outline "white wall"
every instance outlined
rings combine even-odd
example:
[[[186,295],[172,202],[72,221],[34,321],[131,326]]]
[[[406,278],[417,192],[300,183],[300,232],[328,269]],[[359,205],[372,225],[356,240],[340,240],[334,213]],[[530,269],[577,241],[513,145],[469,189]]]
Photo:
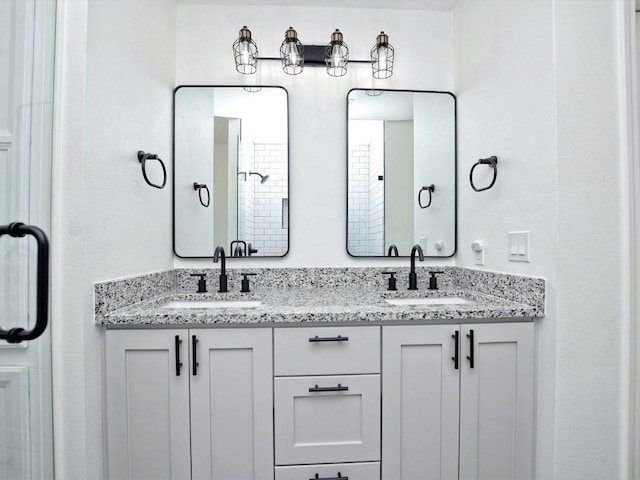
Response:
[[[557,0],[553,3],[557,89],[558,235],[556,427],[555,478],[594,478],[627,479],[626,463],[627,434],[626,393],[628,359],[622,356],[627,338],[624,298],[623,264],[629,263],[629,256],[625,248],[626,199],[622,185],[628,160],[621,155],[620,94],[619,14],[624,3],[601,0],[585,3],[574,0]]]
[[[486,269],[545,276],[547,280],[547,316],[538,323],[537,479],[624,479],[624,391],[624,363],[619,354],[624,331],[621,263],[627,257],[622,248],[624,200],[620,193],[619,125],[616,11],[624,2],[561,0],[482,1],[460,0],[454,14],[456,93],[458,97],[459,168],[459,232],[458,265],[474,267],[470,243],[478,238],[486,243]],[[467,180],[470,167],[480,157],[498,155],[498,181],[493,189],[480,193],[472,192]],[[531,263],[514,263],[507,260],[507,231],[527,230],[531,232]]]
[[[351,64],[347,76],[339,78],[329,77],[324,69],[308,67],[298,76],[286,76],[278,62],[259,62],[257,78],[252,79],[236,73],[231,46],[243,24],[250,28],[262,56],[276,57],[286,29],[290,26],[296,28],[302,43],[321,45],[328,43],[332,30],[340,28],[350,49],[350,59],[366,59],[378,33],[382,30],[389,34],[390,42],[396,49],[396,60],[393,78],[378,82],[380,88],[453,90],[452,16],[450,12],[428,12],[339,8],[339,15],[331,8],[213,6],[180,4],[178,8],[176,67],[176,84],[217,84],[242,85],[244,81],[283,86],[289,91],[290,148],[290,252],[285,258],[253,260],[232,259],[231,265],[271,266],[324,266],[405,264],[406,260],[382,260],[352,259],[346,251],[346,95],[350,88],[369,88],[372,84],[370,66]],[[175,266],[209,266],[211,261],[175,259]]]
[[[93,282],[172,267],[171,236],[171,181],[163,191],[144,185],[136,155],[138,149],[160,154],[171,173],[171,102],[174,83],[175,0],[69,0],[60,2],[57,67],[57,115],[54,190],[54,299],[52,325],[54,340],[54,387],[56,443],[56,476],[65,480],[102,478],[103,456],[101,361],[101,329],[93,324]]]

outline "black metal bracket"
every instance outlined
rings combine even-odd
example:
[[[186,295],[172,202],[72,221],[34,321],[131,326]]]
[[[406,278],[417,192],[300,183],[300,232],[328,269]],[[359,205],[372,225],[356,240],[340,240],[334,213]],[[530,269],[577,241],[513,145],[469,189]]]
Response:
[[[431,205],[432,199],[432,193],[433,193],[435,189],[434,184],[432,184],[427,186],[423,186],[420,190],[418,194],[418,202],[419,206],[423,209],[427,208]],[[423,205],[421,196],[423,191],[428,191],[429,193],[429,199],[427,205]]]
[[[470,172],[469,179],[471,186],[474,191],[479,192],[487,190],[493,187],[496,181],[497,177],[497,167],[498,159],[496,156],[492,156],[484,159],[479,159],[472,167]],[[489,165],[493,170],[493,178],[491,182],[487,187],[481,188],[476,187],[473,181],[473,173],[475,168],[480,165]]]
[[[162,189],[165,187],[167,180],[167,172],[164,163],[157,154],[147,153],[143,151],[138,151],[137,156],[138,160],[141,164],[142,171],[143,177],[146,183],[150,186],[155,188]],[[158,185],[151,182],[148,178],[146,170],[146,162],[149,160],[156,160],[160,163],[163,173],[163,180],[162,184]]]
[[[207,185],[205,184],[200,184],[196,182],[194,182],[193,187],[194,185],[194,190],[198,191],[198,195],[200,204],[205,208],[209,207],[211,198],[211,195]],[[203,190],[205,190],[207,195],[206,200],[206,202],[203,200],[202,193]]]
[[[0,328],[0,339],[5,340],[9,343],[19,343],[23,341],[33,340],[39,337],[46,330],[48,320],[49,284],[49,243],[46,234],[39,228],[35,226],[24,225],[23,223],[16,222],[4,226],[0,226],[0,237],[4,235],[10,235],[11,237],[18,238],[30,235],[34,237],[37,243],[37,282],[36,305],[36,321],[34,326],[31,330],[27,330],[17,327],[6,330]]]

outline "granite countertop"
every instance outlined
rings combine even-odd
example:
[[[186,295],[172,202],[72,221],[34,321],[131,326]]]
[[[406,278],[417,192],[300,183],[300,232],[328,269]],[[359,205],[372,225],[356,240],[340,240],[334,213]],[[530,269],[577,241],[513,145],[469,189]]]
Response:
[[[105,312],[96,312],[96,324],[111,326],[171,325],[194,326],[209,324],[222,325],[283,325],[338,322],[343,323],[395,323],[422,322],[453,323],[463,321],[529,321],[544,314],[542,308],[454,286],[433,290],[424,289],[411,291],[399,287],[398,291],[388,291],[378,286],[355,284],[351,286],[255,287],[248,293],[233,292],[225,293],[187,293],[178,289],[166,292],[153,298]],[[195,300],[259,300],[261,305],[251,308],[163,308],[165,304],[172,301],[191,301]],[[385,298],[451,297],[452,296],[468,299],[471,303],[424,305],[392,305],[386,302]]]

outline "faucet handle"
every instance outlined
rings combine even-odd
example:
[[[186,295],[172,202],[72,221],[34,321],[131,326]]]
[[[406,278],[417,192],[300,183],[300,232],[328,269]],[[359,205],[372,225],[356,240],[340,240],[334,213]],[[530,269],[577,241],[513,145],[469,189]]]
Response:
[[[255,273],[242,273],[240,274],[244,277],[243,278],[241,282],[241,292],[244,293],[250,292],[250,284],[248,276],[254,276],[257,274]]]
[[[441,271],[430,271],[429,274],[430,274],[429,283],[429,289],[432,290],[437,290],[438,288],[436,275],[438,274],[442,274],[445,272]]]
[[[387,290],[393,291],[397,290],[396,285],[396,277],[395,279],[396,272],[386,271],[384,272],[380,272],[385,275],[390,275],[389,279],[388,280],[388,286]]]
[[[198,281],[198,289],[197,293],[206,293],[207,291],[206,278],[206,273],[198,273],[194,274],[190,274],[190,276],[196,277],[200,277]]]

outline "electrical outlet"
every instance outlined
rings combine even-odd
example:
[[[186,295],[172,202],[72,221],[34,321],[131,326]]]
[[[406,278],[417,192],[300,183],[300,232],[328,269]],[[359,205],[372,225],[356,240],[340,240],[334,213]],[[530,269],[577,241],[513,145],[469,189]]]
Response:
[[[530,262],[530,248],[529,231],[519,231],[515,232],[508,232],[508,257],[509,261],[524,262]]]
[[[480,266],[484,266],[485,262],[484,253],[484,246],[482,241],[478,240],[472,243],[471,247],[474,254],[474,263]]]

